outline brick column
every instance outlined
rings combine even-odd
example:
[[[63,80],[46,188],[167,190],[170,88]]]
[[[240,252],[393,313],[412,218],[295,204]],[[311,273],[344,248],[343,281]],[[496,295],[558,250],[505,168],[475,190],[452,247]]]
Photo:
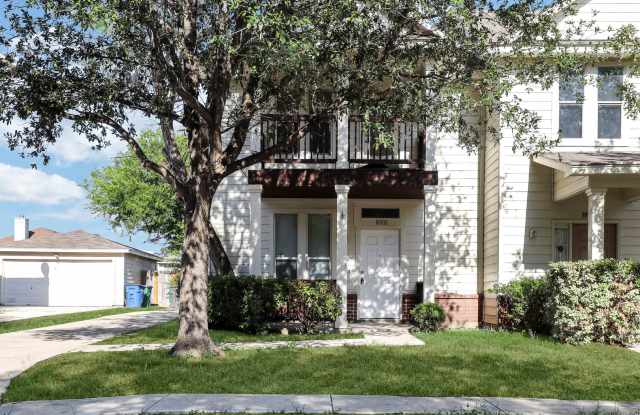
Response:
[[[261,242],[262,224],[261,220],[262,216],[262,199],[261,195],[262,191],[262,185],[248,185],[248,190],[250,198],[250,245],[253,249],[250,264],[250,273],[253,275],[262,275],[262,253]]]
[[[347,297],[349,273],[348,268],[348,243],[347,239],[348,235],[348,194],[350,187],[349,185],[335,185],[335,190],[337,195],[336,214],[337,237],[336,244],[336,262],[337,266],[336,275],[337,286],[340,291],[342,298],[342,312],[336,321],[336,328],[345,330],[348,326],[347,317]]]
[[[606,189],[595,189],[589,188],[586,192],[588,200],[588,258],[592,260],[596,260],[604,258],[605,254],[605,240],[604,236],[605,222],[605,207]]]

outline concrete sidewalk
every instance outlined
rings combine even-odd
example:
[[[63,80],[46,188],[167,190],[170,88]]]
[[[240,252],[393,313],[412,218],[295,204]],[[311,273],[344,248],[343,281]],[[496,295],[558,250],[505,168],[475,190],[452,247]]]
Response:
[[[599,414],[640,414],[640,402],[630,403],[603,401],[570,401],[535,399],[497,398],[450,398],[370,396],[320,395],[152,395],[53,401],[36,401],[0,405],[0,415],[38,415],[45,414],[68,415],[131,414],[187,414],[195,412],[212,413],[290,413],[369,414],[424,414],[471,411],[475,410],[489,414],[544,414],[548,415]]]
[[[172,311],[152,311],[148,312],[137,312],[110,316],[29,330],[0,334],[0,397],[4,392],[11,379],[38,362],[60,354],[76,350],[92,343],[130,331],[142,329],[168,321],[176,318],[176,313]]]

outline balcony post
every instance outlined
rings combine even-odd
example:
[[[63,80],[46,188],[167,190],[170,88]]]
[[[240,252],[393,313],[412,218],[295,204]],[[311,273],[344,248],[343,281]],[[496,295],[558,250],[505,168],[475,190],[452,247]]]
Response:
[[[336,168],[341,169],[349,169],[349,114],[341,114],[338,119],[337,142],[337,155]]]
[[[336,329],[343,330],[348,327],[347,314],[347,299],[349,272],[348,267],[348,244],[347,240],[348,236],[348,196],[350,185],[342,185],[336,184],[335,189],[337,195],[336,212],[336,222],[337,230],[336,234],[337,238],[336,243],[336,280],[338,288],[342,298],[341,315],[336,319]]]

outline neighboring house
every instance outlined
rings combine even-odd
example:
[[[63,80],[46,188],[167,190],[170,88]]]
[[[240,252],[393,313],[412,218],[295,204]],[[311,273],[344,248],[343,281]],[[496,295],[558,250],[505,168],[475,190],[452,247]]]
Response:
[[[40,228],[29,230],[29,220],[23,217],[16,217],[14,225],[14,235],[0,239],[0,304],[8,305],[59,306],[124,306],[124,287],[126,283],[144,284],[148,273],[156,270],[156,262],[162,258],[137,249],[79,230],[66,233],[59,233],[48,229]]]
[[[640,122],[625,116],[613,81],[584,87],[584,101],[577,99],[575,85],[555,85],[549,91],[523,85],[514,92],[526,107],[541,114],[543,132],[555,138],[560,130],[564,138],[557,149],[534,160],[513,153],[511,131],[492,118],[487,124],[503,130],[500,144],[488,139],[478,154],[468,154],[458,146],[457,136],[426,129],[426,137],[420,134],[421,126],[414,123],[395,122],[395,148],[385,151],[374,148],[357,115],[324,122],[313,128],[293,151],[277,155],[274,160],[228,178],[218,190],[213,207],[213,221],[239,274],[274,275],[281,278],[334,279],[343,293],[344,311],[338,325],[345,328],[348,319],[378,318],[405,319],[409,308],[422,297],[445,305],[450,326],[476,326],[483,321],[496,324],[496,299],[489,291],[493,286],[526,275],[541,275],[551,261],[609,257],[640,259],[640,145]],[[594,7],[600,11],[596,18],[601,27],[640,22],[640,1],[582,1],[580,16],[591,20]],[[248,152],[272,141],[287,125],[280,115],[264,115]],[[606,64],[585,70],[619,81],[625,76],[625,68]],[[586,38],[596,38],[602,34],[586,34]]]

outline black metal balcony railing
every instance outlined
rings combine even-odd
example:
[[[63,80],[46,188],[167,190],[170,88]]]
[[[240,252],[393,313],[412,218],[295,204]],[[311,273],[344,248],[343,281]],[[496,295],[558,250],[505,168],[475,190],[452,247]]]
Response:
[[[268,114],[261,117],[261,150],[289,141],[291,136],[301,129],[305,129],[305,134],[301,139],[275,153],[271,158],[271,162],[282,163],[296,162],[317,163],[335,163],[337,158],[337,149],[338,131],[336,118],[332,116],[324,116],[311,118],[305,115],[292,115]]]
[[[348,139],[349,147],[348,153],[350,162],[355,163],[413,164],[424,165],[425,143],[425,130],[422,124],[415,122],[402,121],[368,124],[360,117],[352,116],[349,120],[349,135]],[[380,139],[382,134],[386,134],[391,140]]]
[[[349,118],[347,137],[339,137],[337,120],[334,116],[312,117],[304,115],[268,114],[261,117],[261,149],[263,150],[288,141],[292,135],[301,129],[306,129],[304,136],[299,140],[282,148],[273,155],[269,161],[277,163],[335,163],[338,158],[339,139],[348,139],[348,162],[355,164],[405,164],[413,166],[423,166],[425,155],[425,126],[417,122],[397,121],[371,124],[364,121],[361,117],[353,116]],[[385,134],[386,139],[380,140],[381,134]]]

